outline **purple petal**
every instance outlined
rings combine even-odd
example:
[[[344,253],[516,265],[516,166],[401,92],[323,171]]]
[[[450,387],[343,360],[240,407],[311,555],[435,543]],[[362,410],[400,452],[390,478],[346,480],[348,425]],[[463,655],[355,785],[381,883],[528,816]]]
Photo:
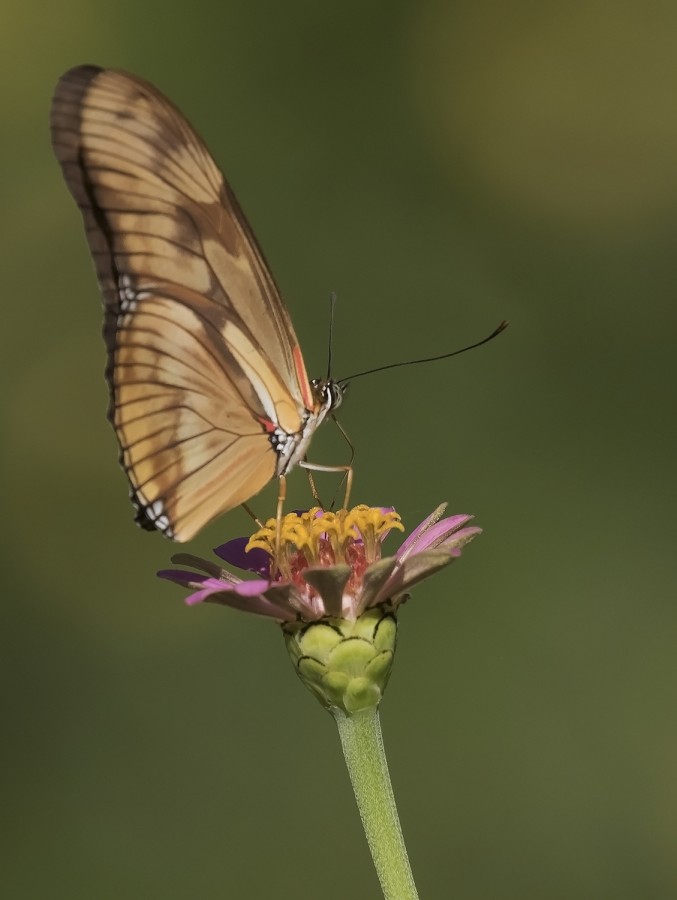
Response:
[[[268,553],[260,548],[254,548],[249,551],[244,550],[249,541],[249,537],[239,537],[231,540],[214,549],[215,554],[230,564],[244,570],[253,572],[267,578],[270,574],[270,565],[271,559]]]

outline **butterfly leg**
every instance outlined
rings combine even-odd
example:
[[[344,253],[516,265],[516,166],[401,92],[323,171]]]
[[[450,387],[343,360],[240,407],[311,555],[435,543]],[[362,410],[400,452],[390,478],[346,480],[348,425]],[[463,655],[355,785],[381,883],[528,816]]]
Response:
[[[260,519],[256,515],[250,506],[246,503],[242,503],[241,505],[244,510],[250,517],[252,519],[259,529],[262,529],[264,526]]]
[[[306,470],[325,472],[340,472],[344,473],[346,488],[343,507],[347,509],[352,488],[353,474],[353,469],[352,465],[333,466],[311,463],[306,460],[302,460],[297,464]]]
[[[349,500],[352,488],[353,476],[354,471],[352,465],[349,465],[345,471],[345,483],[344,508],[348,509]]]
[[[280,474],[278,482],[279,486],[276,516],[275,554],[275,565],[279,570],[279,559],[283,509],[286,496],[286,477]]]
[[[309,469],[306,469],[306,474],[308,478],[309,483],[312,497],[316,504],[319,508],[324,508],[324,504],[323,504],[318,492],[315,480],[312,475]]]
[[[345,469],[345,480],[346,488],[343,507],[347,509],[352,486],[353,470],[352,468],[355,456],[355,448],[347,433],[333,413],[332,412],[331,418],[341,434],[350,449],[350,460],[348,465]]]

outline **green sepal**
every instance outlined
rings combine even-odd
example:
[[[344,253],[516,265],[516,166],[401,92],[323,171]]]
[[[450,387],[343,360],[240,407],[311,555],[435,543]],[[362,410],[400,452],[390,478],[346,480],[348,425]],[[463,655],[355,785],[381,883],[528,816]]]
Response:
[[[350,716],[379,705],[389,678],[394,656],[397,628],[396,618],[390,608],[373,607],[355,620],[327,618],[311,624],[288,623],[283,626],[287,647],[299,677],[327,709],[340,710]]]

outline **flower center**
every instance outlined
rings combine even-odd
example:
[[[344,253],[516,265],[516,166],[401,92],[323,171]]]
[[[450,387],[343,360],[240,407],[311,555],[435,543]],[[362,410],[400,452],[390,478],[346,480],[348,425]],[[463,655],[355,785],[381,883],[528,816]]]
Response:
[[[289,513],[282,518],[279,527],[276,519],[272,518],[249,539],[246,549],[259,548],[267,552],[272,558],[271,575],[300,584],[302,571],[309,567],[326,567],[341,563],[350,565],[352,572],[351,580],[360,581],[367,566],[381,558],[381,543],[390,529],[405,530],[396,511],[359,505],[351,509],[329,512],[316,507],[302,513]]]

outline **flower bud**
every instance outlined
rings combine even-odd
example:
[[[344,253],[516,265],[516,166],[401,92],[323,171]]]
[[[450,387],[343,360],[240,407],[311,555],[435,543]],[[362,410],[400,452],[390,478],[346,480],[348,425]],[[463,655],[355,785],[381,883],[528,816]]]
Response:
[[[339,709],[350,716],[379,705],[389,678],[395,650],[397,627],[395,615],[386,605],[369,609],[355,620],[329,618],[308,624],[287,622],[283,626],[287,648],[300,678],[327,709]]]

